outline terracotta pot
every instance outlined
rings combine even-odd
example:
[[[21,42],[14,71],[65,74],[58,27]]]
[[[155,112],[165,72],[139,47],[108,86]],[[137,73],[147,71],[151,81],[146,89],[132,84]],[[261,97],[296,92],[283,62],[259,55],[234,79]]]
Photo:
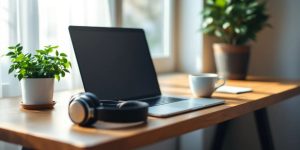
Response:
[[[220,43],[216,43],[213,45],[215,61],[217,69],[218,74],[223,77],[227,79],[242,80],[246,78],[247,74],[249,61],[250,55],[250,46],[246,45],[233,45]]]

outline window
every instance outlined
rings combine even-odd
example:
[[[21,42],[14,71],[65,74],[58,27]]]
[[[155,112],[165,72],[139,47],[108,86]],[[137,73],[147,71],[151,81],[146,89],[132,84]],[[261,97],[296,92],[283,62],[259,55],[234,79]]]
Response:
[[[59,50],[67,54],[72,62],[71,74],[68,74],[59,82],[55,84],[55,90],[62,90],[82,87],[82,84],[74,53],[73,52],[70,37],[68,31],[68,25],[95,26],[111,26],[109,10],[109,0],[62,0],[41,1],[33,0],[24,1],[18,0],[1,0],[0,5],[0,34],[1,32],[0,41],[0,97],[18,96],[20,91],[19,81],[11,75],[7,74],[9,66],[9,60],[5,57],[2,58],[1,55],[5,54],[8,46],[18,43],[22,43],[25,52],[34,52],[35,49],[41,48],[46,45],[59,45]]]
[[[174,52],[172,49],[172,28],[171,24],[172,18],[171,14],[172,8],[172,0],[123,0],[121,1],[115,1],[120,5],[119,9],[121,9],[120,13],[116,17],[121,19],[120,24],[122,27],[126,27],[143,28],[145,31],[147,40],[156,69],[158,72],[162,72],[173,71],[174,65]]]
[[[0,55],[6,54],[6,48],[11,45],[18,43],[22,43],[25,51],[30,52],[45,45],[59,45],[61,50],[68,54],[75,65],[77,61],[74,56],[67,28],[71,25],[104,26],[118,26],[143,28],[145,30],[153,61],[157,72],[165,72],[174,70],[174,52],[172,46],[172,22],[173,0],[87,0],[62,0],[42,1],[32,0],[28,1],[12,0],[1,0],[0,7]],[[2,58],[0,61],[0,96],[16,96],[20,94],[15,91],[21,91],[16,89],[20,88],[18,80],[7,74],[9,66],[9,62],[7,58]],[[59,82],[56,89],[67,89],[81,86],[80,74],[76,65],[72,68],[72,75],[66,77]]]
[[[159,56],[164,55],[166,50],[163,49],[163,39],[164,33],[163,35],[164,25],[163,27],[164,21],[164,17],[160,14],[164,14],[163,7],[164,9],[164,1],[158,0],[124,0],[123,3],[123,7],[122,22],[124,27],[139,27],[144,28],[147,36],[147,38],[151,52],[153,56]]]

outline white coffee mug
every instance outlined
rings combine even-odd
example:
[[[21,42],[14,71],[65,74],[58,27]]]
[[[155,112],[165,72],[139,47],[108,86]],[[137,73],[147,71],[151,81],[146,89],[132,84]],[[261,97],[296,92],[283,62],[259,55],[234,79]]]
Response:
[[[221,77],[216,74],[210,73],[203,73],[201,74],[193,75],[189,75],[189,82],[190,88],[194,96],[201,97],[211,97],[212,93],[218,88],[224,85],[225,85],[226,81],[225,79]],[[217,83],[220,79],[222,81],[221,83],[217,85]]]

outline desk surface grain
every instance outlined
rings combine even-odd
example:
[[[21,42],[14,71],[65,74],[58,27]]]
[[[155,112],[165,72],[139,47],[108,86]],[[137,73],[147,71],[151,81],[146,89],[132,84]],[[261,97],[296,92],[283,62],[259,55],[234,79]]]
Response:
[[[252,88],[254,92],[241,94],[234,94],[214,93],[212,97],[226,100],[226,104],[201,110],[191,112],[167,118],[159,118],[149,117],[148,123],[132,127],[120,128],[111,128],[116,125],[109,125],[99,122],[93,127],[89,128],[83,128],[72,124],[67,113],[67,107],[70,96],[80,91],[79,90],[60,92],[55,93],[55,99],[57,103],[53,110],[43,111],[30,111],[19,108],[20,97],[14,98],[6,98],[0,100],[0,140],[22,145],[29,148],[44,149],[130,149],[153,143],[161,140],[176,136],[201,128],[207,127],[231,119],[238,117],[261,108],[267,107],[273,104],[293,96],[300,94],[300,88],[298,82],[292,83],[265,81],[228,81],[227,85],[246,87]],[[184,74],[173,74],[171,75],[164,75],[159,78],[161,89],[164,94],[192,97],[188,84],[188,77]]]

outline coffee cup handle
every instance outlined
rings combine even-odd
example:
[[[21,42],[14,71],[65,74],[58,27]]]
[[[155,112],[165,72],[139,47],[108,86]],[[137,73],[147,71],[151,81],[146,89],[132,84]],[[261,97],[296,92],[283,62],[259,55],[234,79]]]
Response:
[[[215,90],[216,90],[222,86],[226,84],[226,82],[225,78],[221,77],[218,77],[218,80],[222,80],[222,83],[218,85],[215,85],[214,91]]]

